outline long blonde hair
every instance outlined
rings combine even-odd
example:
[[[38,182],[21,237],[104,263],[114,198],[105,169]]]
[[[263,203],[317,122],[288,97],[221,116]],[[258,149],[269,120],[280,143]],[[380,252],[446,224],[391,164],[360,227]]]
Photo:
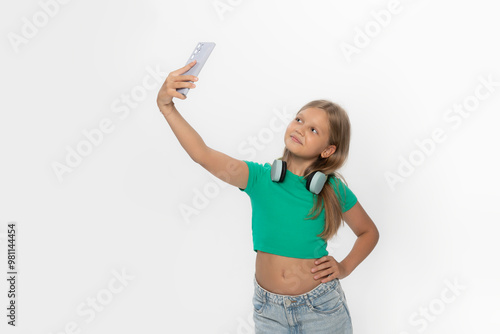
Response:
[[[336,185],[340,196],[339,176],[347,186],[344,177],[336,171],[344,165],[348,157],[351,131],[349,118],[347,112],[339,105],[328,100],[320,99],[322,100],[314,100],[306,104],[298,111],[296,115],[301,111],[310,108],[319,108],[326,111],[329,121],[329,145],[335,145],[336,149],[334,153],[327,158],[323,158],[319,154],[316,161],[306,168],[305,172],[304,179],[314,171],[320,171],[328,176],[325,185],[322,190],[318,195],[313,195],[316,199],[314,206],[310,211],[309,215],[315,213],[316,216],[305,219],[314,219],[318,217],[324,206],[325,210],[325,228],[318,236],[326,240],[331,239],[337,232],[344,218],[339,200],[331,186],[327,186],[332,178]],[[285,147],[281,160],[288,161],[291,152]]]

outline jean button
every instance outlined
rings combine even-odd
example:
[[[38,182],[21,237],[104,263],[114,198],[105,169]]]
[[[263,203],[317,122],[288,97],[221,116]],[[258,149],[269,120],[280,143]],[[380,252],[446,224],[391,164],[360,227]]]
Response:
[[[291,302],[290,300],[286,299],[285,302],[285,304],[287,307],[290,306]]]

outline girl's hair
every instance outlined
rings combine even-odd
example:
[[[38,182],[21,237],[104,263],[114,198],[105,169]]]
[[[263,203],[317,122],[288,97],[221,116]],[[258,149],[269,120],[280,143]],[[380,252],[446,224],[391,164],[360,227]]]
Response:
[[[328,100],[320,99],[322,100],[314,100],[304,105],[297,113],[308,108],[320,108],[326,112],[329,120],[328,124],[329,128],[329,145],[335,145],[336,149],[334,153],[327,158],[323,158],[319,154],[316,161],[306,168],[305,172],[304,179],[314,171],[319,171],[327,175],[327,179],[325,185],[322,190],[317,196],[313,194],[316,199],[314,206],[310,211],[309,216],[315,212],[315,216],[307,219],[313,219],[317,218],[324,206],[325,209],[325,227],[322,233],[317,235],[327,241],[336,234],[344,218],[339,199],[335,194],[334,189],[329,185],[332,175],[340,196],[339,175],[347,186],[345,179],[337,170],[344,165],[348,156],[350,140],[350,122],[347,112],[339,105]],[[288,161],[291,152],[285,147],[281,160]]]

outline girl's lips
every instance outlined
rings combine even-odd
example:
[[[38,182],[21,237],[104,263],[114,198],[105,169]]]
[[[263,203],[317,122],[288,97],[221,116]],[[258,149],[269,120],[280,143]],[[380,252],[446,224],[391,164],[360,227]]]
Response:
[[[301,143],[298,139],[293,136],[291,136],[293,141],[297,142],[297,143],[301,144]]]

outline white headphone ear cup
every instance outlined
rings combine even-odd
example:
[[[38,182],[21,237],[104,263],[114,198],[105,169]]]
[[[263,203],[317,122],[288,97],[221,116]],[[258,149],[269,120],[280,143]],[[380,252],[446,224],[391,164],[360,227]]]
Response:
[[[307,180],[306,187],[309,191],[316,194],[317,195],[321,192],[327,179],[327,176],[323,173],[319,171],[316,171],[310,175]]]
[[[278,159],[275,159],[273,163],[271,171],[271,177],[272,181],[277,182],[281,182],[284,180],[286,173],[286,162]]]

